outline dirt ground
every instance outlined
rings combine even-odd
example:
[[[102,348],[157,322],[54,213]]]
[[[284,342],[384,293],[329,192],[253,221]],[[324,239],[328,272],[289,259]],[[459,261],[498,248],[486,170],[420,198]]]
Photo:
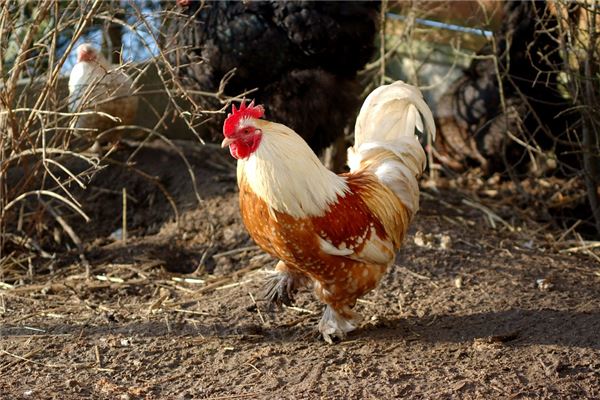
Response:
[[[299,294],[295,307],[271,311],[258,298],[265,273],[275,262],[255,247],[242,225],[237,204],[234,165],[225,152],[211,148],[187,148],[185,152],[195,174],[202,203],[198,204],[186,166],[176,152],[158,144],[139,150],[130,168],[115,163],[98,174],[81,197],[92,222],[85,225],[76,215],[67,219],[85,245],[83,262],[77,251],[57,254],[53,260],[2,272],[0,291],[0,399],[392,399],[600,399],[600,265],[586,255],[559,252],[543,235],[561,235],[512,222],[491,227],[485,212],[464,202],[464,195],[456,191],[425,189],[421,210],[411,228],[411,233],[381,285],[357,304],[357,309],[365,318],[361,327],[340,343],[329,346],[316,335],[316,326],[323,308],[308,291]],[[122,188],[127,188],[127,243],[113,237],[121,224]],[[46,247],[64,248],[70,239],[57,231]],[[179,224],[174,223],[174,210],[164,195],[163,188],[177,205]],[[503,221],[513,221],[510,207],[499,211]],[[117,151],[114,158],[125,162],[131,150]]]

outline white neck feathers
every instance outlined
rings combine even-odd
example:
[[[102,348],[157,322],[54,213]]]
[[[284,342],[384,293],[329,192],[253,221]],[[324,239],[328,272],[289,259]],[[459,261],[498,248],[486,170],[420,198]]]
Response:
[[[238,182],[242,177],[252,190],[274,210],[291,215],[296,218],[322,216],[329,210],[329,206],[337,200],[338,196],[343,196],[349,190],[345,179],[335,174],[322,165],[320,161],[302,138],[289,128],[283,125],[262,120],[255,120],[257,125],[263,132],[262,140],[257,150],[247,159],[238,161]]]

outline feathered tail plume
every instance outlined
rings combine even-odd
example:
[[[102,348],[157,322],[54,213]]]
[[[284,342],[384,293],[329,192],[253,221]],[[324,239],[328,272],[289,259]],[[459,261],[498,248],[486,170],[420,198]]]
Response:
[[[426,155],[415,133],[415,129],[423,133],[426,129],[435,139],[435,127],[431,111],[423,99],[419,88],[398,81],[392,84],[381,86],[373,91],[366,99],[357,118],[355,129],[355,145],[348,150],[348,162],[351,172],[362,170],[372,171],[382,183],[392,190],[413,215],[419,208],[419,194],[418,179],[422,174],[426,164]]]

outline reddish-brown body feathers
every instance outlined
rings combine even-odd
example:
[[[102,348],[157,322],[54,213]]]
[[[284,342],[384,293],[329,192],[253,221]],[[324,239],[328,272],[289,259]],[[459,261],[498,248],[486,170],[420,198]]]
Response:
[[[264,250],[284,262],[285,266],[279,265],[278,269],[283,272],[298,273],[309,276],[315,283],[315,294],[324,302],[330,305],[345,317],[350,317],[350,309],[355,303],[356,299],[374,288],[388,266],[380,263],[367,263],[343,256],[329,254],[322,250],[318,238],[325,239],[337,248],[349,248],[359,255],[366,244],[376,235],[384,241],[397,242],[389,238],[382,223],[369,207],[370,190],[376,185],[382,187],[373,175],[360,172],[345,175],[350,189],[346,195],[338,199],[323,216],[315,217],[295,218],[285,213],[269,210],[269,206],[255,194],[245,181],[240,182],[240,207],[244,222],[253,239]],[[399,202],[394,205],[402,207],[400,214],[406,222],[400,233],[400,242],[406,232],[409,216],[405,208]],[[401,243],[394,243],[394,248],[398,247]]]

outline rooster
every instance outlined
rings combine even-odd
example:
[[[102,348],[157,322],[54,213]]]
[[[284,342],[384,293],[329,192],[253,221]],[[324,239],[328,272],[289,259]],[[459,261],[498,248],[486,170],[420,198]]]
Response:
[[[245,226],[256,243],[264,250],[280,260],[266,284],[267,300],[290,305],[296,290],[312,282],[316,296],[327,305],[318,328],[327,343],[355,329],[360,318],[352,309],[357,299],[373,289],[393,262],[411,221],[419,206],[419,191],[418,180],[426,164],[425,153],[414,130],[435,135],[435,128],[431,112],[417,88],[399,81],[375,89],[366,99],[360,110],[355,127],[355,145],[348,150],[349,173],[337,175],[325,167],[303,139],[295,132],[284,125],[262,119],[265,111],[262,106],[242,103],[238,109],[234,106],[224,123],[222,147],[229,147],[231,155],[237,159],[237,176],[240,195],[240,209]]]
[[[134,95],[133,80],[121,69],[117,66],[111,66],[105,58],[91,44],[85,43],[77,47],[77,62],[71,72],[69,82],[69,108],[70,112],[93,111],[109,114],[112,118],[96,113],[89,113],[77,116],[73,125],[78,135],[82,134],[87,141],[91,138],[94,142],[93,150],[99,150],[100,143],[117,141],[120,137],[120,130],[113,129],[119,125],[129,125],[133,123],[137,112],[138,104],[138,98]]]

